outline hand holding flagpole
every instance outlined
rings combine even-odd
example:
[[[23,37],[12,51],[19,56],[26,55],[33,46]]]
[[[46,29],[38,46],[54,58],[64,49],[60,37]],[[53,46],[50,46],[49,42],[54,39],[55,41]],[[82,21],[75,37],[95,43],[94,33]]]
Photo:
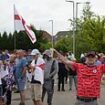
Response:
[[[57,55],[58,59],[62,61],[64,64],[68,65],[68,67],[72,68],[72,64],[74,63],[66,58],[55,49],[54,48],[52,49],[54,53],[55,52]]]
[[[55,55],[56,54],[58,55],[56,56],[60,59],[58,60],[64,61],[65,59],[66,58],[55,49],[53,48],[51,49]]]

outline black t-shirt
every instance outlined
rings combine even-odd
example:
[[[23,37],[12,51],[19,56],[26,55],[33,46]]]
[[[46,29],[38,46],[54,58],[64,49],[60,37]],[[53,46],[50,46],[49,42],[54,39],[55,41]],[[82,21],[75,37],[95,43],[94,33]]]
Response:
[[[58,75],[61,76],[67,76],[67,70],[64,63],[59,62],[59,64],[58,62],[59,68]]]
[[[73,69],[69,68],[68,73],[68,75],[71,75],[76,76],[77,74],[76,70],[71,70]]]

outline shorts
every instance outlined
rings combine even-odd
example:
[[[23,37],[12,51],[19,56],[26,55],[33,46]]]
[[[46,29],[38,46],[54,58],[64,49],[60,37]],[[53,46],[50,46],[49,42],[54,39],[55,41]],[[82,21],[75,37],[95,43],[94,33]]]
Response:
[[[40,101],[42,97],[42,85],[37,83],[33,84],[31,84],[31,95],[32,99],[36,101]]]
[[[16,83],[17,81],[17,87],[19,91],[24,91],[26,88],[26,78],[22,78],[24,79],[17,79]]]

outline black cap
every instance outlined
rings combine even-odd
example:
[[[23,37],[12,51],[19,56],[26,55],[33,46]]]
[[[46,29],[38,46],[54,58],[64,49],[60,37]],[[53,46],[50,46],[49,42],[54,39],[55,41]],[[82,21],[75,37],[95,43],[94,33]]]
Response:
[[[86,57],[91,56],[95,57],[96,54],[95,51],[89,51],[86,55]]]

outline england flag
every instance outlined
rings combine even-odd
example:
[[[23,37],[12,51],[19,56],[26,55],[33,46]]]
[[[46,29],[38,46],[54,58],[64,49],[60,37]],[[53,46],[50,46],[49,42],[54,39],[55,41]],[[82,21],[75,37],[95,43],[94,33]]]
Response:
[[[18,12],[15,7],[14,5],[14,27],[16,31],[25,31],[33,44],[36,42],[36,36],[34,32],[32,31],[31,27],[26,24],[26,22],[21,15],[20,16]]]

